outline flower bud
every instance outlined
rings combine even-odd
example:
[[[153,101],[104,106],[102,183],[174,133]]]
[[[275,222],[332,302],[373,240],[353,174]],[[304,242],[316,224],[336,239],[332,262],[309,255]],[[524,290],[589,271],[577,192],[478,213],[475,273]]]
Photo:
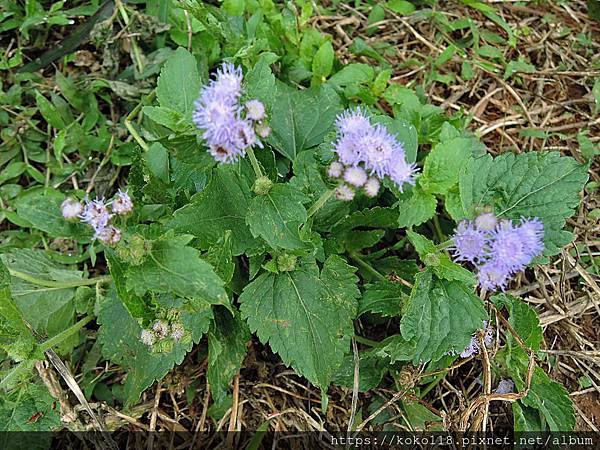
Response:
[[[83,205],[78,201],[74,199],[69,197],[64,200],[61,204],[61,211],[63,216],[66,220],[73,221],[77,221],[83,212]]]
[[[264,195],[268,194],[271,189],[273,185],[273,183],[269,178],[265,176],[262,176],[257,178],[255,182],[253,187],[253,191],[258,195]]]

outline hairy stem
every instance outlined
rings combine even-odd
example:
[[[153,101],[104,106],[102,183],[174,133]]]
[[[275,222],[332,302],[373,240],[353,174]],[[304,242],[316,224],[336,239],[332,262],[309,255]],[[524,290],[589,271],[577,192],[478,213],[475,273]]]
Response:
[[[310,207],[307,213],[307,215],[309,218],[313,216],[320,209],[321,209],[334,194],[335,190],[331,189],[323,193],[319,199]]]
[[[262,170],[258,161],[255,155],[254,151],[250,146],[246,151],[249,157],[250,162],[257,178],[259,178],[263,176]]]
[[[388,281],[388,279],[374,268],[368,263],[363,259],[361,257],[356,251],[351,251],[347,254],[349,254],[350,258],[355,261],[358,265],[376,278],[381,281]]]
[[[51,288],[61,289],[92,285],[99,283],[109,283],[113,278],[109,275],[94,278],[71,281],[57,281],[40,279],[25,273],[9,268],[9,272],[12,276],[36,285]]]
[[[94,317],[90,315],[82,319],[70,327],[66,329],[60,333],[47,340],[39,345],[40,349],[45,352],[47,350],[57,345],[58,345],[71,336],[76,333],[88,323],[92,321]]]

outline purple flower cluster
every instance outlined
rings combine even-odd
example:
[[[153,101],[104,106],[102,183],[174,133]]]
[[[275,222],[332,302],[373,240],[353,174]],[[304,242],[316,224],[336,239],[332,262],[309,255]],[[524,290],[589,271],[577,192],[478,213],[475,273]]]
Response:
[[[401,143],[381,124],[372,125],[366,111],[358,107],[356,109],[346,110],[336,118],[338,137],[333,149],[339,159],[333,162],[328,169],[328,176],[332,178],[339,178],[341,183],[336,190],[336,197],[341,200],[350,200],[354,198],[355,189],[362,188],[365,194],[370,197],[375,197],[380,190],[380,180],[387,176],[402,190],[405,183],[414,184],[414,178],[416,166],[407,162],[405,152]]]
[[[156,320],[150,329],[143,329],[140,334],[140,341],[149,347],[153,346],[156,342],[170,338],[177,342],[183,338],[185,334],[185,328],[179,323],[170,324],[164,320]]]
[[[108,245],[115,245],[121,240],[121,230],[111,224],[112,219],[115,215],[126,216],[132,212],[133,208],[133,203],[130,197],[126,192],[119,190],[113,200],[107,203],[102,199],[89,200],[86,196],[85,205],[72,198],[68,198],[63,201],[61,205],[61,211],[64,218],[70,221],[80,220],[92,227],[94,231],[94,238]]]
[[[232,64],[224,64],[218,70],[215,78],[201,89],[200,98],[196,101],[193,116],[193,120],[196,126],[203,131],[202,136],[208,144],[210,153],[217,161],[225,163],[232,163],[237,161],[239,157],[244,157],[247,149],[256,145],[262,147],[258,137],[266,138],[271,131],[268,125],[263,122],[266,117],[265,106],[258,100],[250,100],[244,105],[240,104],[243,76],[241,68],[236,67]]]
[[[467,358],[473,356],[477,354],[481,351],[479,341],[476,335],[473,335],[469,344],[460,354],[461,358]],[[489,348],[492,344],[494,339],[494,329],[489,325],[487,321],[483,321],[483,329],[484,333],[483,340],[485,346]]]
[[[502,379],[498,384],[497,389],[496,387],[495,393],[501,394],[505,394],[514,393],[515,391],[515,383],[510,379]]]
[[[474,221],[461,221],[456,228],[453,238],[454,245],[452,249],[455,261],[466,261],[475,265],[478,270],[478,280],[481,287],[489,290],[504,289],[512,276],[521,271],[537,256],[543,252],[544,246],[543,242],[544,230],[542,222],[538,218],[528,219],[522,218],[516,227],[511,220],[499,220],[492,212],[479,215]]]

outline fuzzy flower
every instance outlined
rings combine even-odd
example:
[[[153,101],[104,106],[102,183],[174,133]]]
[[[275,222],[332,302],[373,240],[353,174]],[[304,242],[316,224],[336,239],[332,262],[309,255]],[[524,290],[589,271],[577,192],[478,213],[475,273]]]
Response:
[[[154,323],[152,328],[157,337],[161,339],[167,337],[169,334],[169,327],[167,323],[162,320],[158,320]]]
[[[492,260],[480,266],[477,275],[478,280],[480,287],[490,291],[493,291],[499,289],[504,290],[512,275],[509,269],[502,263],[496,260]]]
[[[453,246],[454,258],[457,261],[466,261],[474,263],[482,259],[485,251],[488,240],[485,233],[473,226],[473,224],[467,221],[461,221],[458,225],[453,236],[454,248]]]
[[[265,117],[265,106],[261,101],[253,99],[255,100],[250,100],[245,104],[246,112],[246,117],[253,121],[262,121]]]
[[[268,137],[271,133],[271,128],[267,125],[263,123],[259,123],[255,125],[255,131],[258,136],[264,139]]]
[[[61,204],[61,212],[64,218],[71,221],[76,220],[80,217],[84,209],[80,202],[74,199],[69,197],[64,200]]]
[[[94,238],[99,240],[105,244],[110,246],[114,246],[120,241],[121,237],[121,231],[117,228],[112,225],[108,225],[95,233]]]
[[[128,193],[123,191],[119,189],[116,195],[111,204],[111,208],[113,213],[120,215],[126,215],[130,213],[133,209],[133,203]]]
[[[361,145],[360,138],[353,134],[348,134],[341,137],[334,146],[334,150],[337,154],[340,162],[345,165],[350,166],[358,165],[362,160]]]
[[[469,344],[463,351],[460,355],[463,358],[467,358],[473,356],[477,354],[481,351],[479,341],[477,335],[473,335]],[[483,329],[484,333],[483,338],[483,342],[486,347],[490,347],[492,345],[494,338],[494,330],[487,321],[483,321]]]
[[[141,331],[140,337],[140,341],[144,344],[148,346],[152,346],[154,344],[155,340],[155,336],[153,332],[145,329]]]
[[[525,254],[531,259],[542,254],[544,247],[543,241],[544,233],[543,223],[538,218],[530,219],[521,218],[519,229],[518,228],[524,248]]]
[[[352,134],[361,133],[371,128],[370,122],[365,111],[359,107],[352,110],[347,110],[337,116],[335,124],[341,134]]]
[[[349,184],[353,186],[358,187],[363,186],[366,182],[368,177],[366,172],[363,168],[356,166],[352,166],[354,167],[349,167],[345,170],[344,175],[344,180]]]
[[[244,156],[247,149],[255,145],[262,146],[256,135],[263,137],[268,136],[270,128],[264,124],[260,124],[260,129],[255,130],[255,122],[265,118],[265,107],[259,100],[249,100],[243,108],[239,101],[242,94],[242,85],[243,77],[241,69],[229,64],[224,64],[217,72],[215,79],[202,88],[199,99],[195,103],[195,109],[193,113],[193,120],[195,125],[203,131],[202,136],[206,143],[212,156],[218,161],[224,163],[232,163]]]
[[[376,196],[378,194],[380,187],[380,183],[378,179],[376,178],[369,178],[365,184],[364,187],[364,191],[367,196],[372,198]]]
[[[340,162],[336,161],[335,161],[330,164],[327,173],[330,178],[339,178],[342,174],[344,167]]]
[[[344,184],[342,184],[335,189],[335,195],[338,200],[345,201],[349,201],[353,200],[355,193],[350,187]]]
[[[97,233],[101,232],[107,225],[111,217],[106,204],[103,199],[97,199],[90,202],[87,198],[85,201],[86,204],[80,216],[82,221],[90,225],[95,231]]]
[[[495,393],[502,394],[506,394],[513,393],[515,390],[515,384],[512,380],[508,379],[501,379],[495,391]]]
[[[391,162],[397,158],[404,160],[405,155],[403,147],[387,130],[384,126],[378,124],[370,130],[364,133],[358,141],[358,145],[362,150],[365,167],[371,174],[375,173],[380,178],[390,174]]]
[[[185,331],[184,327],[180,324],[173,324],[171,328],[171,332],[170,336],[175,340],[178,341],[184,336],[185,332]]]
[[[391,162],[389,166],[389,175],[392,180],[398,187],[401,193],[403,190],[403,185],[406,183],[415,186],[415,178],[414,178],[417,168],[418,167],[414,164],[407,163],[404,157],[399,157]]]

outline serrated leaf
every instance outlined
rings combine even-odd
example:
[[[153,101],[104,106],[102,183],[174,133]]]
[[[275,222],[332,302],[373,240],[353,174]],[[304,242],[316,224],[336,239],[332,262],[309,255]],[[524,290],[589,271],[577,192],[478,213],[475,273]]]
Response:
[[[378,356],[378,357],[388,359],[390,364],[393,364],[398,361],[411,361],[415,353],[417,344],[416,340],[410,340],[408,341],[400,335],[394,335],[387,338],[374,350]]]
[[[358,316],[368,312],[379,314],[383,316],[392,317],[399,316],[403,305],[408,296],[405,292],[406,288],[403,285],[389,281],[383,282],[381,281],[376,283],[367,285],[363,294],[359,301]]]
[[[489,155],[470,160],[461,174],[459,183],[461,200],[468,219],[475,216],[477,208],[492,204],[497,215],[515,220],[525,217],[539,217],[544,225],[544,255],[549,256],[557,254],[564,245],[571,241],[572,234],[562,230],[565,224],[565,219],[572,215],[580,200],[579,194],[588,180],[587,165],[582,165],[572,158],[562,156],[557,152],[543,153],[532,152],[516,155],[508,153],[493,158]]]
[[[247,182],[230,167],[219,166],[213,173],[212,178],[207,187],[201,192],[193,196],[190,203],[174,213],[174,217],[166,223],[166,227],[174,230],[178,233],[191,233],[199,239],[201,248],[208,249],[211,245],[215,245],[227,230],[232,231],[232,247],[234,255],[239,255],[249,250],[257,248],[260,244],[252,235],[245,221],[251,194]]]
[[[474,332],[481,327],[487,316],[482,300],[477,297],[470,288],[459,282],[436,279],[429,270],[418,274],[415,278],[415,283],[400,324],[402,338],[408,341],[416,340],[416,347],[413,357],[413,363],[439,359],[448,353],[459,353],[467,346]]]
[[[366,392],[378,386],[388,369],[389,365],[387,361],[372,351],[359,352],[359,392]],[[353,353],[349,353],[345,357],[340,367],[333,377],[332,383],[338,385],[345,387],[353,390],[355,365]]]
[[[125,404],[130,405],[137,402],[142,392],[150,386],[157,380],[161,379],[170,371],[173,366],[182,362],[187,352],[191,350],[193,343],[197,343],[208,330],[212,315],[210,304],[201,300],[195,299],[186,303],[180,314],[180,320],[186,330],[191,332],[192,339],[186,344],[180,342],[175,344],[170,352],[158,352],[152,353],[147,345],[143,344],[140,340],[141,327],[117,297],[114,288],[111,288],[99,304],[98,321],[100,328],[98,334],[98,341],[102,346],[102,352],[103,356],[113,362],[122,366],[127,374],[124,387]]]
[[[46,335],[54,335],[68,327],[73,323],[75,312],[73,300],[75,292],[75,287],[45,286],[26,281],[19,277],[13,276],[11,282],[11,294],[23,317],[35,330]],[[14,249],[0,256],[4,264],[11,269],[29,277],[51,284],[63,282],[76,282],[82,280],[82,272],[68,269],[55,263],[41,250],[23,249]]]
[[[231,234],[233,234],[229,230],[224,233],[223,239],[213,246],[210,247],[206,254],[203,255],[203,258],[212,265],[216,274],[222,279],[225,284],[229,283],[233,276],[235,268],[235,264],[233,260]]]
[[[458,183],[460,170],[463,168],[467,159],[471,154],[471,139],[458,137],[435,145],[425,159],[423,169],[423,173],[419,180],[419,184],[424,192],[435,194],[446,194],[448,190]]]
[[[426,193],[417,185],[410,191],[404,194],[398,203],[399,212],[398,225],[401,229],[419,225],[433,217],[436,211],[437,201],[433,195]]]
[[[326,389],[349,348],[350,339],[354,332],[352,320],[356,313],[356,300],[360,294],[356,286],[357,278],[354,274],[354,269],[338,256],[329,256],[320,272],[314,260],[307,259],[298,264],[294,272],[285,272],[280,274],[264,273],[247,285],[239,298],[242,316],[247,319],[251,331],[256,332],[262,343],[268,343],[275,352],[279,354],[285,364],[293,367],[297,372],[322,389]]]
[[[0,433],[0,448],[6,448],[35,449],[46,448],[50,441],[43,439],[39,442],[43,435],[31,435],[31,433],[19,433],[18,440],[15,440],[15,434],[6,432],[44,432],[51,431],[60,427],[60,408],[53,407],[56,400],[49,393],[46,387],[35,384],[23,384],[19,389],[7,394],[0,393]]]
[[[229,311],[218,308],[215,312],[215,319],[208,332],[208,346],[209,350],[207,374],[207,379],[210,385],[212,398],[217,410],[223,409],[219,407],[226,401],[230,382],[239,370],[247,352],[246,344],[250,337],[248,326],[241,319],[238,312],[234,317]]]
[[[174,232],[169,232],[160,238],[152,242],[152,248],[142,264],[129,266],[126,270],[127,289],[134,291],[136,295],[142,296],[148,291],[168,293],[187,298],[200,298],[212,304],[221,304],[230,308],[229,299],[223,287],[223,281],[215,273],[211,265],[201,258],[198,250],[186,245],[192,236],[174,236]]]
[[[256,196],[249,205],[246,221],[253,236],[263,238],[272,248],[295,249],[303,247],[303,243],[299,235],[299,227],[307,221],[307,213],[303,203],[306,199],[302,192],[287,184],[275,184],[267,194]]]
[[[299,152],[321,144],[326,134],[333,126],[337,114],[341,112],[342,108],[339,96],[331,86],[324,85],[319,88],[314,88],[298,91],[279,83],[276,90],[276,94],[270,94],[276,98],[271,105],[271,115],[270,124],[272,132],[268,139],[268,143],[281,154],[293,161]]]
[[[182,133],[192,128],[192,124],[189,119],[180,112],[164,106],[156,107],[158,106],[145,106],[143,109],[143,114],[158,124],[170,129],[171,130],[177,132]]]
[[[169,57],[162,68],[157,83],[156,93],[160,106],[169,108],[178,112],[190,120],[195,101],[198,97],[202,83],[198,69],[198,65],[193,55],[183,48],[179,46]]]

